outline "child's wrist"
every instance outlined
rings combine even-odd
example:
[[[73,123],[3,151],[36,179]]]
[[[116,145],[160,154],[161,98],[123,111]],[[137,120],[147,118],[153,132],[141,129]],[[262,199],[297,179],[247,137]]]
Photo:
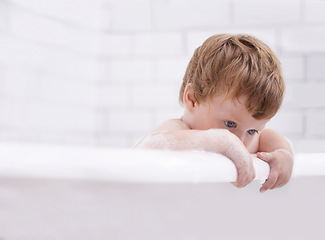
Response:
[[[292,160],[293,162],[294,158],[294,155],[290,150],[282,148],[278,148],[280,149],[277,149],[273,152],[281,152],[287,154]]]

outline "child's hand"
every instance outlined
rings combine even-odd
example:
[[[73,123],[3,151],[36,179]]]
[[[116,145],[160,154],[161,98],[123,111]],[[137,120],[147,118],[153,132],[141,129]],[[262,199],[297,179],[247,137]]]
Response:
[[[247,185],[253,181],[256,175],[255,172],[251,155],[243,144],[236,136],[231,133],[230,134],[231,136],[227,151],[226,151],[224,155],[234,162],[235,165],[237,170],[237,181],[233,183],[233,185],[239,188],[245,187]]]
[[[268,178],[260,189],[260,192],[264,192],[267,190],[276,188],[284,186],[289,180],[291,176],[292,172],[293,164],[293,155],[287,150],[283,149],[279,149],[272,152],[259,152],[257,153],[257,157],[266,162],[269,163],[270,167],[270,173]]]

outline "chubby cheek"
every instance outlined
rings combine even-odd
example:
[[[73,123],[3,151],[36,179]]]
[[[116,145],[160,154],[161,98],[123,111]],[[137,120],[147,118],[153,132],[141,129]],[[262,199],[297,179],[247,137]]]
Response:
[[[192,122],[193,124],[192,123],[193,128],[200,130],[206,130],[214,128],[221,128],[223,127],[219,124],[211,117],[209,112],[205,111],[199,111],[195,113],[194,118]]]
[[[246,148],[248,148],[252,143],[253,142],[255,137],[257,136],[255,135],[250,135],[246,132],[238,131],[235,129],[228,129],[228,130],[239,138]]]
[[[224,124],[214,121],[216,120],[211,120],[211,118],[207,117],[202,117],[202,128],[203,126],[202,130],[215,129],[227,129]]]
[[[261,137],[257,134],[254,135],[254,136],[246,140],[244,143],[245,146],[250,153],[256,153],[258,151],[259,145],[259,137]]]
[[[248,139],[246,138],[243,142],[244,146],[247,148],[249,148],[253,140],[253,137],[249,137]]]

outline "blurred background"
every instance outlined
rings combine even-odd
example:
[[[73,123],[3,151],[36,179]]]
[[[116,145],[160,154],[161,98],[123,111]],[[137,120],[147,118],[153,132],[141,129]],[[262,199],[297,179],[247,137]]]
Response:
[[[178,103],[178,93],[186,66],[196,48],[208,37],[217,33],[249,33],[264,41],[274,50],[282,63],[287,89],[284,103],[278,115],[268,124],[292,140],[298,151],[325,151],[325,0],[136,0],[0,0],[0,141],[116,147],[130,147],[142,136],[165,120],[181,116],[183,110]]]

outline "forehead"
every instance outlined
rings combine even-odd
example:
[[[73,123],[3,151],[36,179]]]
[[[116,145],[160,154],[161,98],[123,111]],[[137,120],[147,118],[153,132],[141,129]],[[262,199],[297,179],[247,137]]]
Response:
[[[248,114],[250,115],[246,107],[246,97],[239,97],[234,99],[227,98],[223,95],[219,96],[216,96],[212,98],[209,104],[209,106],[212,111],[216,111],[224,113],[234,114],[235,115]]]
[[[248,111],[246,107],[246,97],[244,96],[238,97],[233,100],[228,98],[224,98],[224,96],[216,96],[211,99],[209,106],[212,115],[219,118],[224,118],[224,120],[233,121],[240,124],[244,127],[264,128],[265,124],[270,120],[266,119],[258,120],[252,117],[252,116]]]

